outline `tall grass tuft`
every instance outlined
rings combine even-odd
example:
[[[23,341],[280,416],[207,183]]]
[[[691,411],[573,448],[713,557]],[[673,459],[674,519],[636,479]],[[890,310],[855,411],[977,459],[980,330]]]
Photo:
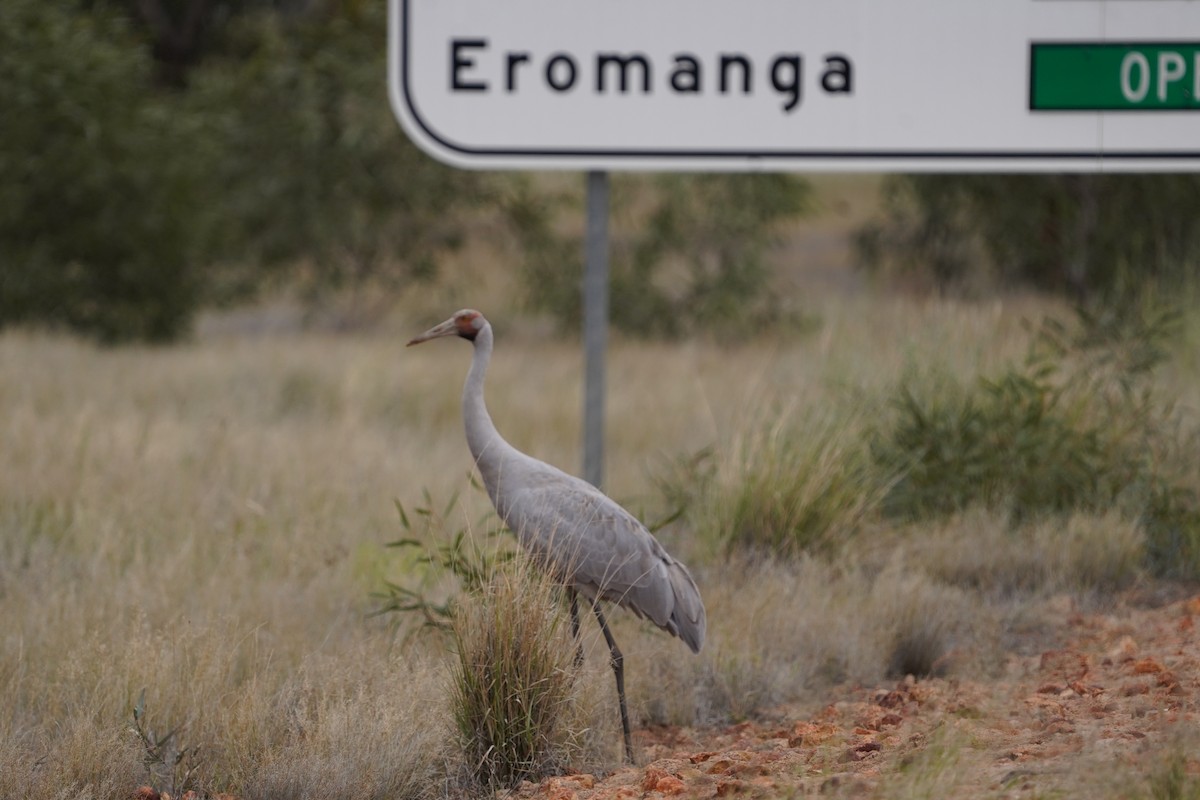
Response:
[[[1101,750],[1071,767],[1078,796],[1094,797],[1098,800],[1200,800],[1200,762],[1197,758],[1197,738],[1194,723],[1181,721],[1157,731],[1154,740],[1145,742],[1127,758],[1118,774],[1112,768],[1110,750]]]
[[[871,583],[869,605],[878,617],[879,635],[885,647],[886,673],[894,678],[912,675],[916,677],[942,676],[949,672],[954,643],[966,627],[982,621],[973,617],[972,604],[962,591],[933,581],[924,572],[898,559],[876,576]]]
[[[1138,795],[1153,800],[1200,800],[1200,779],[1193,773],[1189,771],[1189,760],[1185,752],[1173,751],[1167,755],[1160,765],[1146,777],[1144,793]]]
[[[803,551],[827,552],[850,537],[873,511],[884,495],[886,481],[871,463],[857,411],[836,410],[832,413],[800,415],[792,408],[751,417],[747,425],[721,444],[677,465],[673,473],[658,480],[667,501],[683,509],[684,516],[703,539],[723,549],[795,555]]]
[[[915,749],[902,758],[897,772],[884,782],[877,796],[883,800],[939,800],[943,798],[970,796],[979,775],[985,768],[980,755],[974,752],[967,735],[946,725],[935,729],[919,749]]]
[[[556,597],[557,588],[551,579],[522,557],[497,571],[482,594],[464,593],[455,608],[452,632],[457,654],[451,681],[453,715],[472,782],[487,788],[512,787],[524,780],[561,772],[579,747],[583,731],[571,727],[576,715],[577,671],[573,663],[576,648]]]

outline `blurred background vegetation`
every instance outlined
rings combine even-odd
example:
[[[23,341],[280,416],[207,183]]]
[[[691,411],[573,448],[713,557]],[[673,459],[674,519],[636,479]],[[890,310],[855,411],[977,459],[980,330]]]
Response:
[[[416,282],[435,277],[440,264],[473,237],[490,237],[514,254],[513,276],[527,311],[545,312],[570,331],[578,313],[580,187],[530,176],[458,171],[435,163],[407,141],[392,117],[385,93],[386,4],[349,0],[8,0],[0,11],[0,105],[6,112],[0,147],[0,325],[31,322],[72,329],[104,341],[173,339],[187,333],[198,310],[285,291],[311,307],[338,300],[346,325],[370,325]],[[978,294],[999,288],[1026,287],[1087,299],[1122,300],[1145,283],[1186,283],[1200,243],[1194,212],[1200,201],[1200,177],[1140,176],[897,176],[884,181],[881,212],[856,234],[858,261],[875,276],[937,291]],[[766,324],[805,322],[772,285],[764,256],[784,226],[815,208],[810,186],[802,178],[780,175],[621,176],[615,179],[612,308],[615,327],[635,335],[672,338],[702,327],[726,338],[752,334]]]
[[[385,3],[365,0],[3,0],[0,16],[0,327],[50,328],[67,336],[11,331],[0,337],[0,629],[0,697],[0,797],[127,797],[144,780],[173,793],[234,791],[248,798],[446,796],[466,758],[488,784],[521,774],[461,744],[479,725],[486,692],[447,697],[437,638],[411,635],[422,622],[459,624],[450,636],[487,643],[489,613],[506,608],[522,623],[538,614],[486,582],[496,527],[484,494],[470,490],[457,401],[465,357],[428,349],[398,359],[396,336],[209,337],[209,311],[245,306],[260,319],[281,303],[311,326],[385,330],[387,318],[485,300],[498,330],[514,330],[490,377],[492,410],[514,444],[562,466],[578,462],[578,348],[541,333],[578,330],[583,204],[580,175],[467,172],[440,166],[406,141],[387,104]],[[1036,655],[1057,625],[1077,625],[1056,598],[1064,591],[1098,604],[1172,596],[1159,582],[1200,580],[1200,325],[1194,311],[1200,177],[1175,175],[803,177],[723,175],[614,175],[611,220],[614,427],[610,492],[645,517],[669,520],[658,535],[695,570],[709,608],[710,642],[699,659],[629,615],[613,616],[629,658],[632,707],[644,724],[723,725],[748,718],[841,682],[868,687],[908,676],[996,677],[1017,647]],[[582,676],[538,698],[545,730],[488,730],[515,763],[606,770],[615,764],[611,677],[605,649]],[[945,711],[989,736],[1011,719]],[[531,636],[523,651],[560,678],[566,674]],[[195,336],[179,348],[97,347],[91,342],[167,342]],[[1084,767],[1042,774],[1074,788]],[[700,335],[698,343],[644,343]]]

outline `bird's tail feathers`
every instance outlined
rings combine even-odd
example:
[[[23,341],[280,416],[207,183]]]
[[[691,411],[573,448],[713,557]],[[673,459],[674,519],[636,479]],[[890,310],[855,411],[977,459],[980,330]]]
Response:
[[[706,631],[706,612],[698,589],[690,573],[683,564],[674,561],[668,565],[668,573],[675,599],[675,603],[671,618],[675,634],[695,653],[699,652],[704,642]]]

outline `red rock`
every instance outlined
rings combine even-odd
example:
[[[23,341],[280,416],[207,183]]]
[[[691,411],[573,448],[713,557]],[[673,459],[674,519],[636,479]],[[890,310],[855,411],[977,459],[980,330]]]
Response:
[[[1060,674],[1065,676],[1069,676],[1069,680],[1081,680],[1089,670],[1088,658],[1083,654],[1070,649],[1044,651],[1040,658],[1040,668],[1044,671]]]
[[[866,742],[849,749],[842,757],[841,761],[851,761],[855,762],[860,761],[867,757],[871,753],[882,751],[882,744],[872,741]]]
[[[691,763],[696,764],[701,763],[709,759],[713,756],[717,754],[717,751],[706,752],[698,753],[688,756],[688,759]]]
[[[1122,662],[1131,660],[1135,658],[1139,649],[1138,645],[1132,637],[1125,635],[1119,640],[1117,644],[1112,650],[1108,651],[1108,656],[1115,662]]]
[[[566,776],[554,776],[543,781],[539,788],[540,794],[548,800],[570,800],[576,796],[580,790],[593,788],[595,784],[595,777],[589,774],[579,774]]]
[[[132,795],[133,800],[159,800],[160,796],[159,793],[149,786],[142,786],[136,789]]]
[[[791,742],[798,738],[804,745],[811,745],[820,743],[830,738],[837,733],[837,727],[831,723],[817,724],[805,722],[797,722],[793,727],[793,736],[789,741],[789,746],[800,746]]]
[[[665,777],[667,773],[656,767],[650,765],[645,772],[641,784],[643,791],[651,791],[656,783],[660,778]]]
[[[1074,726],[1067,720],[1062,718],[1049,721],[1044,727],[1045,731],[1052,734],[1074,733]]]
[[[1142,674],[1155,674],[1165,672],[1165,667],[1154,658],[1149,657],[1138,660],[1134,663],[1132,667],[1133,674],[1141,675]]]
[[[659,779],[654,785],[653,790],[660,792],[666,795],[673,795],[682,793],[685,789],[685,785],[683,781],[677,777],[668,775]]]
[[[744,792],[748,790],[749,784],[743,781],[734,779],[721,781],[717,782],[716,793],[716,797],[725,797]]]
[[[1101,694],[1106,690],[1101,686],[1090,684],[1084,684],[1079,681],[1071,683],[1070,687],[1075,693],[1081,696],[1094,697]]]

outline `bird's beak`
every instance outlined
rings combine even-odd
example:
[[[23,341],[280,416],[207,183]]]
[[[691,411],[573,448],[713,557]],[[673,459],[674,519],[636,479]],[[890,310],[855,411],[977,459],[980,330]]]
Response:
[[[457,335],[458,331],[455,319],[451,318],[437,325],[409,341],[406,346],[411,346],[436,338]]]

